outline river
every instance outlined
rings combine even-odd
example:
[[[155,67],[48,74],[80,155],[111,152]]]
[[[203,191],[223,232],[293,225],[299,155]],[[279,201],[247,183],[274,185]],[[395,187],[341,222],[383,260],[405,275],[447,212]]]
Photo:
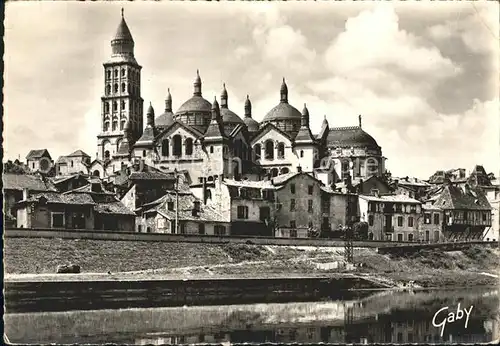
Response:
[[[162,344],[229,343],[255,342],[296,343],[461,343],[490,342],[499,338],[499,290],[495,288],[470,288],[453,290],[432,290],[408,292],[378,291],[364,298],[355,300],[335,300],[301,303],[200,306],[191,307],[47,312],[8,314],[4,316],[5,332],[9,342],[27,344],[72,343]],[[450,311],[456,312],[459,302],[461,310],[468,309],[470,315],[465,329],[466,316],[451,323],[446,323],[442,337],[440,328],[432,325],[433,317],[439,309],[449,307],[436,316],[437,324],[447,318]]]

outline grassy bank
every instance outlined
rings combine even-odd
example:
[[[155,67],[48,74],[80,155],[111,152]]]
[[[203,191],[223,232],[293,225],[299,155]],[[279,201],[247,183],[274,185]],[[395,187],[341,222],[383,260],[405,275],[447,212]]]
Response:
[[[343,261],[343,248],[315,247],[269,246],[238,244],[159,243],[147,242],[45,239],[27,238],[5,238],[4,261],[6,274],[45,274],[54,273],[58,265],[71,263],[80,265],[83,273],[113,273],[121,276],[162,277],[209,276],[262,277],[276,275],[331,275],[343,271],[332,268],[334,262]],[[473,246],[466,251],[443,252],[439,250],[424,250],[407,257],[400,257],[377,254],[374,249],[355,249],[355,262],[363,264],[354,272],[392,286],[401,286],[411,280],[423,287],[465,286],[476,285],[494,285],[498,283],[498,278],[481,274],[481,272],[498,274],[500,250]]]

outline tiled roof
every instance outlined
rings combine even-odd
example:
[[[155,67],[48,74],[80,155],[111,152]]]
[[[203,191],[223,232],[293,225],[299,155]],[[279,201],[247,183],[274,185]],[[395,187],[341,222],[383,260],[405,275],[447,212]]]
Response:
[[[191,194],[184,194],[179,196],[179,210],[178,217],[180,221],[218,222],[230,222],[226,220],[211,207],[205,205],[197,198]],[[168,210],[168,200],[175,203],[176,199],[175,194],[170,194],[161,198],[161,202],[147,211],[156,211],[168,219],[173,220],[176,218],[176,210]],[[200,212],[193,216],[192,213],[195,201],[200,202]]]
[[[79,157],[81,156],[90,157],[90,156],[81,150],[76,150],[76,151],[66,156],[69,157]]]
[[[280,185],[285,183],[285,182],[299,174],[299,172],[288,172],[290,173],[282,174],[272,178],[272,181],[273,185]]]
[[[434,204],[435,205],[443,209],[475,210],[491,210],[491,206],[482,190],[478,188],[474,188],[463,186],[461,187],[453,185],[448,185],[443,188],[441,195],[436,200]]]
[[[144,129],[142,136],[139,139],[139,140],[133,145],[138,147],[145,146],[151,146],[154,144],[155,134],[154,128],[149,125]]]
[[[116,202],[102,203],[97,203],[95,206],[95,211],[100,214],[107,214],[128,215],[134,215],[135,217],[135,213],[131,210],[126,207],[123,203],[119,201],[114,201]]]
[[[49,154],[47,149],[37,149],[35,150],[31,150],[28,154],[26,158],[27,159],[35,159],[47,156],[50,158],[50,154]]]
[[[160,172],[132,172],[129,176],[130,181],[131,180],[175,180],[175,178],[172,174],[168,174]]]
[[[115,35],[115,40],[126,40],[133,41],[133,38],[124,18],[122,17],[118,28]]]
[[[9,190],[22,190],[26,188],[31,191],[54,191],[56,190],[49,181],[43,181],[42,178],[36,175],[20,174],[14,174],[6,173],[2,175],[3,184],[3,188]]]
[[[245,116],[243,120],[249,132],[257,132],[259,129],[259,124],[256,120],[249,116]]]
[[[310,128],[309,127],[301,126],[301,127],[294,140],[295,143],[300,142],[310,143],[314,143],[315,141],[315,139],[311,132]]]
[[[28,202],[39,202],[43,198],[50,204],[60,204],[83,205],[93,205],[95,204],[91,197],[87,194],[77,194],[67,193],[63,194],[56,192],[43,192],[30,195],[27,200],[24,200],[19,203]]]
[[[410,203],[421,204],[421,202],[415,199],[409,197],[405,195],[383,195],[378,197],[369,195],[359,195],[359,198],[370,201],[387,202],[393,202]]]
[[[92,189],[92,184],[88,184],[84,186],[78,188],[71,191],[69,192],[88,193],[94,193],[109,194],[114,195],[114,193],[106,190],[102,185],[101,183],[98,183],[98,187],[94,192]]]
[[[155,120],[155,125],[162,128],[166,128],[173,124],[174,122],[173,115],[172,111],[165,111],[164,113],[158,116]]]

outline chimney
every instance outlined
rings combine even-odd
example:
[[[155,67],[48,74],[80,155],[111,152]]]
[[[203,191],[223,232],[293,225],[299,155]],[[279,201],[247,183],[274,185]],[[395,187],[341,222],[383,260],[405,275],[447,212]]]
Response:
[[[28,188],[23,188],[23,195],[22,200],[27,200],[29,197],[29,192]]]
[[[297,172],[300,172],[298,173],[302,172],[302,170],[301,166],[297,166]]]
[[[202,194],[203,202],[206,206],[207,200],[207,194],[206,177],[203,177],[202,180]]]
[[[196,200],[193,203],[192,215],[195,216],[199,215],[198,214],[201,210],[200,205],[200,201]]]

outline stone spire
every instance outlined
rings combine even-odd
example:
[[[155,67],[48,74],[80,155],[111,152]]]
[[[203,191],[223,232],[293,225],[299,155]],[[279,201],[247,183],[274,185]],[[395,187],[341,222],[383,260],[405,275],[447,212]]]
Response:
[[[247,95],[247,98],[246,98],[244,107],[245,113],[244,112],[245,117],[252,117],[252,106],[251,102],[249,98],[249,95]]]
[[[225,83],[223,83],[223,89],[221,95],[221,108],[228,108],[228,94],[226,88]]]
[[[201,79],[199,74],[199,70],[197,70],[197,75],[194,84],[194,95],[197,96],[202,96],[202,84]]]
[[[167,96],[165,100],[165,112],[172,112],[172,98],[169,87],[168,90]]]
[[[112,56],[116,57],[117,56],[127,56],[134,57],[134,41],[130,31],[124,17],[123,8],[121,10],[121,20],[117,30],[114,38],[111,42],[112,50]]]
[[[315,144],[314,137],[311,132],[309,126],[309,112],[305,103],[304,106],[301,116],[301,126],[294,140],[294,145],[309,144]]]
[[[280,102],[283,103],[288,103],[288,90],[286,82],[284,77],[283,79],[280,91]]]
[[[155,127],[154,126],[154,121],[155,115],[153,107],[151,103],[151,101],[147,111],[147,126]]]
[[[309,128],[309,112],[305,103],[304,102],[304,106],[301,117],[301,127],[304,127]]]
[[[222,141],[227,138],[224,134],[223,126],[220,114],[220,110],[219,105],[215,97],[212,106],[212,114],[211,121],[204,135],[204,142],[218,142]]]

